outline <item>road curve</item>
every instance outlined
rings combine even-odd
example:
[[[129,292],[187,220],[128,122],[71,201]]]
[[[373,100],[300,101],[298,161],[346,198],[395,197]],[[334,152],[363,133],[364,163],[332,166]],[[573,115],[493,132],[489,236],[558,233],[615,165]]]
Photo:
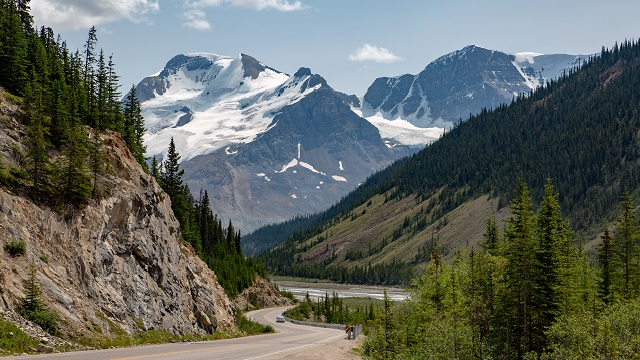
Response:
[[[315,348],[323,345],[327,345],[345,338],[345,333],[340,330],[320,328],[276,322],[276,316],[282,313],[287,307],[256,310],[245,315],[263,324],[272,325],[278,333],[223,340],[182,343],[173,343],[123,348],[24,356],[13,356],[9,359],[102,360],[143,360],[166,359],[179,360],[242,359],[246,360],[257,359],[265,360],[270,359],[278,359],[286,357],[305,358],[304,354],[312,354]]]

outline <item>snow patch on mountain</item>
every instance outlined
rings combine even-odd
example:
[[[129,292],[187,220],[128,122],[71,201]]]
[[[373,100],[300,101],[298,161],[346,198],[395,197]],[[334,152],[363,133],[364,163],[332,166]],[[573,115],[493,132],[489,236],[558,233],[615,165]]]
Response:
[[[147,147],[147,156],[163,156],[172,137],[180,150],[182,162],[199,155],[207,154],[221,148],[227,148],[226,153],[232,156],[235,152],[229,149],[230,145],[252,142],[259,134],[268,130],[275,115],[279,110],[300,100],[324,84],[320,83],[309,86],[310,75],[304,74],[298,77],[293,77],[270,68],[243,54],[233,58],[213,54],[195,53],[175,57],[182,61],[172,60],[156,77],[158,81],[165,85],[159,93],[156,88],[150,91],[150,98],[142,103],[142,112],[147,130],[143,139]],[[188,121],[179,122],[188,113]]]
[[[438,127],[421,128],[414,125],[407,120],[402,119],[388,120],[379,112],[374,115],[365,117],[369,122],[378,128],[380,135],[383,139],[388,141],[388,146],[393,147],[398,145],[417,146],[424,146],[440,138],[445,129]],[[351,109],[360,116],[363,116],[361,109]]]

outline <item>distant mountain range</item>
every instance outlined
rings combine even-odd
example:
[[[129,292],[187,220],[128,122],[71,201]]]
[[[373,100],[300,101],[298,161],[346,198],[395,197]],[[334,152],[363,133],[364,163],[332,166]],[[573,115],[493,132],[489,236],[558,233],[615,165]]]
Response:
[[[334,91],[321,76],[301,67],[293,76],[278,71],[245,54],[232,57],[203,53],[177,55],[159,72],[142,80],[135,88],[145,116],[147,155],[162,159],[172,137],[181,156],[185,180],[196,196],[202,190],[208,190],[213,208],[223,219],[230,219],[244,234],[264,225],[323,210],[336,202],[372,174],[402,157],[414,153],[442,135],[443,129],[483,109],[511,101],[514,96],[524,93],[580,63],[584,57],[571,55],[507,54],[471,46],[442,57],[427,66],[420,74],[376,79],[362,99]]]
[[[368,118],[377,115],[387,119],[404,119],[418,127],[431,127],[450,128],[457,120],[465,120],[471,115],[477,114],[484,108],[493,108],[503,103],[510,103],[513,98],[528,93],[551,79],[555,79],[588,59],[588,56],[580,55],[521,53],[511,54],[486,49],[472,45],[443,56],[428,65],[417,75],[406,74],[401,76],[377,78],[363,97],[362,114]]]

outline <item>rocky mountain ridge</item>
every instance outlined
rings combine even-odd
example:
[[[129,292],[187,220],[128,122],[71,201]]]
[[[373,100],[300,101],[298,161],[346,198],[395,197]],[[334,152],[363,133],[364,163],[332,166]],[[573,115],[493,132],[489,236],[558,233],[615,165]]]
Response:
[[[378,115],[385,119],[403,119],[420,128],[432,127],[450,128],[458,121],[463,121],[473,114],[477,114],[484,108],[493,108],[504,103],[508,104],[516,97],[529,92],[553,79],[557,78],[587,60],[590,56],[578,55],[556,54],[546,55],[529,52],[510,54],[471,45],[464,48],[445,55],[430,63],[417,75],[407,74],[394,77],[382,77],[375,80],[363,97],[362,112],[364,117],[368,118]]]
[[[353,112],[351,106],[360,104],[358,99],[338,92],[331,88],[323,77],[302,67],[291,76],[277,71],[244,54],[234,58],[210,54],[199,53],[176,56],[157,74],[142,81],[136,88],[137,95],[144,100],[142,106],[148,131],[145,140],[148,147],[147,154],[161,159],[172,137],[182,158],[181,167],[185,170],[184,178],[196,197],[203,190],[207,190],[213,208],[225,221],[229,219],[245,234],[263,225],[322,210],[334,203],[374,172],[415,150],[382,138],[376,127]]]

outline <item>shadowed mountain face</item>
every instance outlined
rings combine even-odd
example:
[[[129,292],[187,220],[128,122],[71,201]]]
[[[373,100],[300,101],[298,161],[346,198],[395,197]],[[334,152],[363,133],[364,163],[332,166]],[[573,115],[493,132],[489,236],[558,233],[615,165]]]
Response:
[[[282,221],[299,215],[317,212],[330,206],[363,181],[373,172],[388,165],[395,159],[404,154],[385,146],[376,128],[365,120],[354,114],[330,88],[323,88],[313,92],[298,102],[285,107],[273,120],[272,127],[250,143],[237,145],[232,151],[221,150],[184,162],[185,176],[191,189],[206,189],[211,195],[212,207],[224,218],[232,218],[234,223],[242,223],[241,229],[254,229],[265,224]]]
[[[449,127],[458,120],[466,120],[470,114],[477,114],[484,108],[492,108],[502,103],[510,103],[513,98],[529,92],[549,80],[562,75],[566,71],[580,64],[585,56],[563,55],[543,55],[531,53],[508,54],[475,46],[469,46],[444,56],[431,63],[417,75],[406,74],[398,77],[385,77],[376,79],[364,96],[362,110],[365,117],[379,113],[389,119],[399,118],[408,120],[418,127]]]
[[[175,56],[160,73],[142,80],[136,90],[143,102],[143,114],[146,120],[148,155],[162,158],[172,137],[182,158],[185,180],[196,197],[205,189],[209,194],[213,210],[225,220],[230,219],[244,234],[260,226],[289,219],[298,215],[318,212],[333,204],[373,173],[401,157],[414,152],[416,148],[397,146],[392,148],[385,143],[376,127],[352,111],[351,106],[359,105],[358,98],[335,92],[320,75],[314,74],[307,68],[301,68],[292,76],[281,73],[244,54],[234,58],[208,54],[194,54]]]

